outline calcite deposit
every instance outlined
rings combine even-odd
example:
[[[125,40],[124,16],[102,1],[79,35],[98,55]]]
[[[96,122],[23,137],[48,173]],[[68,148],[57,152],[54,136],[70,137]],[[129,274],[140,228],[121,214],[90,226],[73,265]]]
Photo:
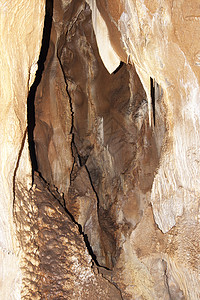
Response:
[[[1,140],[0,163],[0,267],[0,299],[71,299],[196,300],[200,299],[200,225],[199,199],[200,143],[199,135],[200,129],[200,75],[199,71],[200,61],[199,25],[200,9],[198,1],[100,0],[88,0],[6,1],[0,0],[0,62],[1,66],[0,89]]]

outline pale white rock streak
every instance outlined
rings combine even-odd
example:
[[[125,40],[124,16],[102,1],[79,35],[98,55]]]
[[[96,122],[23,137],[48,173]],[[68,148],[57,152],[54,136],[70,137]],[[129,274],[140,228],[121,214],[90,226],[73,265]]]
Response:
[[[120,63],[120,59],[119,57],[113,48],[110,41],[109,34],[107,26],[98,9],[96,5],[96,0],[86,0],[90,6],[90,7],[92,11],[92,18],[93,26],[96,38],[100,56],[106,68],[110,74],[114,72],[116,70]]]

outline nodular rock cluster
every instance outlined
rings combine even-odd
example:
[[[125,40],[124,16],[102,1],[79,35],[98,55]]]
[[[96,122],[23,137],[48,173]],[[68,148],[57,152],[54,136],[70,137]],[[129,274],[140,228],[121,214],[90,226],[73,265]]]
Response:
[[[53,0],[16,0],[12,1],[0,0],[0,138],[0,299],[72,299],[195,300],[200,299],[200,219],[199,204],[200,186],[199,182],[200,166],[200,49],[199,34],[200,7],[198,1],[171,0],[125,0]]]

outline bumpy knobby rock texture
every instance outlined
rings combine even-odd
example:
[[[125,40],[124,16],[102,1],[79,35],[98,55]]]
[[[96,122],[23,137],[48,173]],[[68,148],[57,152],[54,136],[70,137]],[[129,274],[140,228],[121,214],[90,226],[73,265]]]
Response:
[[[17,234],[19,242],[19,248],[24,252],[19,252],[21,265],[20,266],[23,273],[22,287],[22,291],[21,295],[23,299],[99,299],[122,299],[120,293],[115,286],[105,279],[96,271],[92,270],[92,260],[86,248],[83,238],[78,230],[78,226],[74,224],[64,209],[59,202],[59,199],[62,203],[62,198],[55,190],[52,194],[48,185],[36,174],[34,178],[34,183],[33,188],[29,191],[21,184],[17,184],[16,189],[16,203],[14,208]]]
[[[0,3],[0,65],[1,69],[0,76],[0,135],[1,139],[0,162],[0,264],[0,299],[20,299],[20,289],[21,273],[19,267],[18,260],[15,254],[15,233],[13,219],[13,203],[15,194],[14,185],[16,180],[23,182],[25,186],[31,186],[31,162],[30,164],[27,136],[27,98],[29,89],[34,80],[34,78],[37,68],[37,63],[41,46],[44,19],[45,9],[45,1],[30,0],[28,1],[6,1],[2,0]]]

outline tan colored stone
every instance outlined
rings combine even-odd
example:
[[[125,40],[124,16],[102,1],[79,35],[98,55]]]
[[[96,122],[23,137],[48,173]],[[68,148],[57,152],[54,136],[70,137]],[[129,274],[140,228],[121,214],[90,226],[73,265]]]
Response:
[[[6,1],[2,0],[0,4],[0,65],[1,69],[0,76],[0,93],[1,97],[0,104],[0,134],[1,138],[0,167],[1,172],[0,176],[0,210],[1,214],[0,223],[0,245],[1,259],[0,263],[1,267],[0,276],[0,299],[19,299],[21,287],[21,274],[16,250],[13,217],[13,205],[15,194],[15,190],[14,186],[16,179],[23,181],[25,186],[30,187],[32,182],[31,169],[27,139],[27,98],[29,89],[34,80],[41,44],[45,9],[44,5],[44,1]],[[22,168],[24,172],[19,172]]]
[[[163,106],[165,107],[166,127],[164,142],[161,147],[162,138],[156,133],[155,138],[156,144],[161,146],[159,166],[154,176],[153,185],[151,192],[151,200],[155,221],[160,229],[166,234],[162,239],[170,238],[178,243],[172,255],[167,250],[171,243],[169,239],[164,248],[158,244],[160,253],[156,259],[161,258],[166,261],[167,271],[163,269],[162,273],[169,272],[169,294],[178,299],[199,299],[199,263],[195,253],[200,251],[198,242],[199,216],[199,137],[199,86],[198,53],[199,42],[197,36],[199,31],[198,22],[199,6],[195,0],[191,5],[186,1],[152,1],[116,1],[115,7],[126,6],[120,16],[114,9],[105,8],[104,1],[99,1],[99,5],[104,6],[108,29],[117,25],[127,54],[130,62],[134,64],[146,92],[148,102],[149,118],[152,125],[150,77],[154,79],[163,89]],[[129,297],[141,297],[145,299],[160,299],[157,293],[156,280],[151,278],[148,285],[148,275],[146,275],[146,290],[136,279],[134,273],[132,278],[133,282],[138,282],[135,287],[136,290],[141,288],[141,292],[130,291],[131,287],[130,278],[126,277],[130,270],[133,259],[130,263],[128,257],[135,255],[134,247],[129,247],[132,241],[128,242],[126,237],[121,257],[117,263],[121,266],[125,266],[124,278],[120,281],[122,285],[126,282],[130,293]],[[140,258],[138,262],[151,273],[149,263],[153,258],[147,247],[146,259]],[[186,234],[189,239],[191,234],[194,238],[194,242],[184,242],[185,234],[184,225],[191,232]],[[181,230],[175,233],[171,228],[175,226],[183,226]],[[195,246],[184,251],[185,244],[191,244]],[[146,227],[139,232],[140,237],[146,231]],[[132,231],[131,235],[134,241],[136,231]],[[123,208],[126,212],[129,206],[127,203]],[[144,184],[144,177],[140,181],[140,186]],[[175,254],[177,250],[181,252],[180,257]],[[155,152],[151,152],[150,157],[155,157]],[[196,265],[197,269],[193,269],[190,264]],[[186,282],[191,282],[190,288]],[[173,284],[177,287],[171,290]],[[184,260],[187,252],[188,259]],[[154,282],[149,290],[150,283]],[[144,244],[140,251],[146,247]],[[182,266],[184,261],[187,266]],[[133,265],[137,266],[136,260]],[[138,159],[142,158],[138,155]]]
[[[105,279],[99,274],[95,274],[92,268],[92,260],[86,248],[83,237],[78,230],[78,226],[74,224],[54,195],[52,195],[47,184],[42,181],[38,174],[35,174],[34,180],[36,188],[29,191],[21,184],[16,184],[16,202],[14,207],[16,226],[16,231],[21,251],[20,261],[20,265],[23,276],[22,279],[22,288],[21,295],[22,299],[100,299],[122,299],[119,291],[112,283]]]
[[[51,34],[48,52],[41,81],[36,93],[35,112],[36,125],[34,131],[36,154],[37,158],[38,170],[46,181],[51,184],[56,186],[60,192],[67,193],[70,183],[70,173],[72,168],[73,160],[71,152],[71,139],[72,113],[70,107],[69,96],[66,90],[66,84],[64,74],[57,55],[59,49],[60,37],[63,33],[64,28],[64,24],[59,21],[57,14],[57,9],[62,13],[59,17],[61,20],[65,11],[60,8],[62,2],[56,1],[54,8],[55,22],[52,23]]]
[[[45,184],[36,174],[34,187],[29,191],[32,182],[27,133],[27,98],[30,87],[34,80],[41,43],[44,17],[44,2],[32,1],[0,1],[0,65],[2,70],[0,80],[1,151],[0,156],[0,209],[1,213],[0,228],[0,299],[58,299],[63,298],[76,299],[159,299],[196,300],[200,298],[199,233],[199,133],[200,127],[199,78],[199,25],[200,11],[198,1],[169,1],[107,0],[87,1],[91,8],[84,1],[56,0],[54,6],[50,43],[41,82],[37,90],[35,102],[36,125],[34,133],[38,170],[49,184]],[[93,265],[85,244],[102,267]],[[76,222],[85,235],[85,242]],[[120,60],[126,63],[119,66]],[[71,220],[66,210],[72,215]]]

